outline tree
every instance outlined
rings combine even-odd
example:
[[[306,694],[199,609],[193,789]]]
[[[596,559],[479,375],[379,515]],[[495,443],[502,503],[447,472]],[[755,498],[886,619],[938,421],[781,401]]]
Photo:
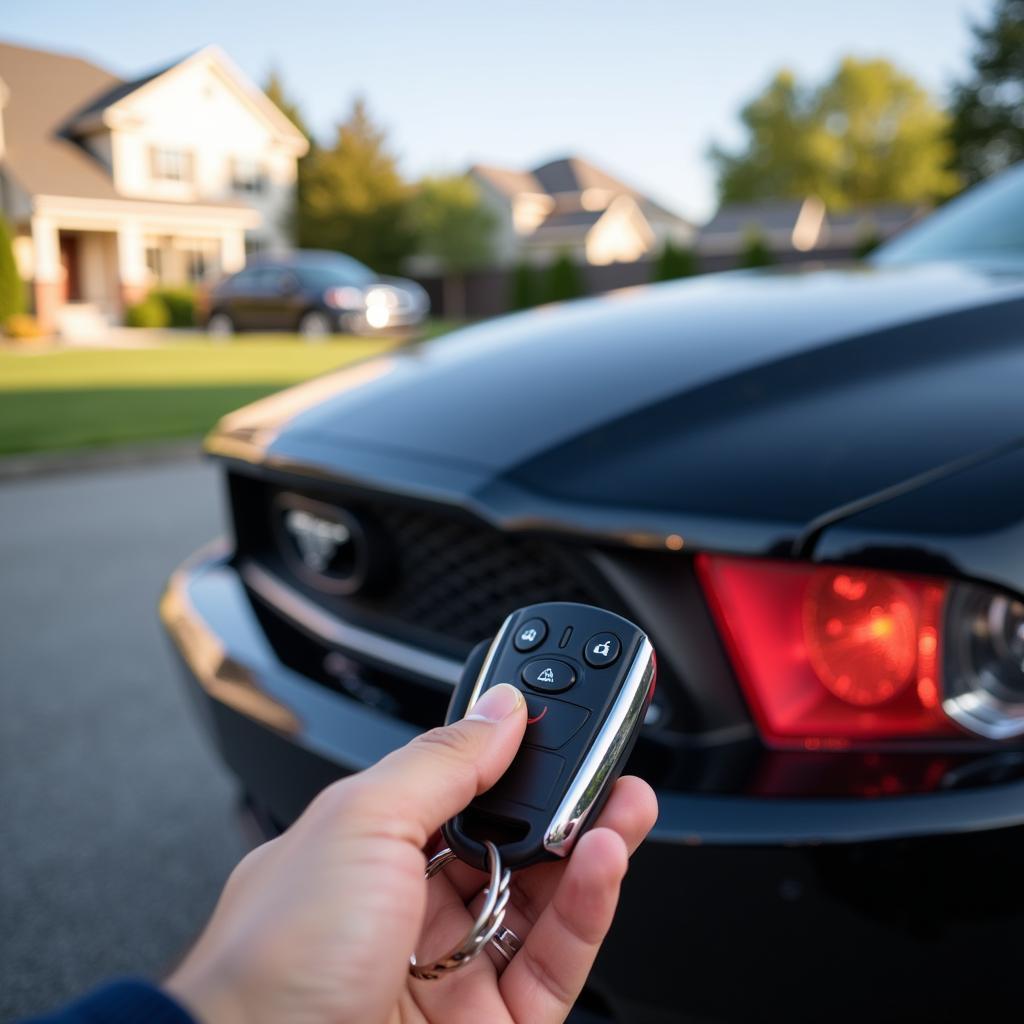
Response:
[[[297,103],[290,99],[285,89],[282,78],[275,68],[269,72],[263,88],[264,93],[309,141],[309,149],[298,161],[295,193],[284,218],[284,224],[293,239],[298,235],[299,210],[302,206],[305,189],[305,180],[310,158],[316,147],[315,139],[309,130]]]
[[[545,277],[543,298],[545,302],[554,302],[566,300],[581,296],[585,293],[579,270],[568,253],[561,253],[548,268]]]
[[[746,235],[739,259],[739,266],[743,268],[756,268],[770,266],[775,262],[774,258],[763,237],[758,230],[750,230]]]
[[[998,0],[990,24],[973,26],[975,41],[972,76],[954,87],[951,104],[952,122],[950,135],[955,151],[953,165],[968,183],[974,183],[1024,158],[1024,2],[1020,0]]]
[[[308,140],[312,143],[313,138],[307,126],[298,104],[290,98],[286,92],[281,75],[276,69],[270,69],[262,90],[267,96]]]
[[[299,244],[305,247],[339,250],[360,259],[379,272],[395,272],[414,248],[414,237],[409,215],[410,190],[399,173],[395,158],[387,148],[385,133],[372,122],[364,101],[357,97],[346,121],[339,125],[334,145],[329,148],[318,148],[309,155],[302,176],[297,215],[297,232]]]
[[[723,202],[819,196],[830,209],[872,202],[934,202],[955,193],[960,180],[948,167],[951,155],[947,117],[915,80],[884,60],[843,58],[832,78],[815,88],[802,87],[788,70],[779,72],[761,95],[750,102],[740,114],[748,139],[737,153],[713,146],[710,156],[718,169],[720,198]]]
[[[668,238],[657,259],[652,277],[652,281],[666,281],[694,275],[697,271],[697,263],[695,253],[690,249],[675,246],[672,241]]]
[[[541,290],[536,269],[529,261],[522,260],[515,266],[512,277],[509,301],[510,308],[514,310],[521,310],[530,308],[538,304],[541,299]]]
[[[492,257],[494,232],[497,226],[496,218],[482,203],[479,191],[471,179],[460,176],[425,178],[420,184],[412,204],[412,221],[419,251],[433,258],[440,266],[444,274],[444,306],[447,315],[461,316],[465,314],[465,275],[467,271],[486,265]]]
[[[18,271],[14,255],[10,229],[4,217],[0,214],[0,328],[12,316],[22,312],[24,308],[25,290]]]

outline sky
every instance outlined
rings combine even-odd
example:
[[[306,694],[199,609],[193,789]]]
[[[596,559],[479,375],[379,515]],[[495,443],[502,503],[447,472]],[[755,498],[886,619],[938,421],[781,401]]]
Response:
[[[706,155],[712,141],[733,145],[742,138],[736,113],[781,66],[812,82],[827,76],[843,54],[888,57],[941,98],[967,67],[971,44],[969,23],[987,17],[992,0],[617,0],[525,2],[425,0],[276,0],[176,0],[172,4],[120,0],[2,0],[0,39],[84,56],[125,77],[134,77],[209,43],[217,43],[258,84],[276,67],[315,133],[328,140],[356,94],[363,93],[408,176],[462,171],[473,161],[525,169],[567,154],[582,155],[683,215],[701,221],[715,208],[714,175]]]

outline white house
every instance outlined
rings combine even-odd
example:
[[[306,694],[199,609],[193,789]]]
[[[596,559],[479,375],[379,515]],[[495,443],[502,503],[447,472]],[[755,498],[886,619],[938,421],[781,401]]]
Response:
[[[16,259],[22,276],[32,285],[36,313],[44,327],[52,327],[67,304],[85,304],[111,320],[154,285],[194,282],[219,271],[231,271],[243,267],[247,249],[287,246],[287,217],[295,187],[297,160],[309,146],[303,135],[218,49],[210,47],[134,81],[124,81],[80,58],[0,43],[0,206],[14,229]]]
[[[639,192],[579,157],[568,157],[549,162],[528,172],[475,164],[468,173],[479,188],[485,205],[495,213],[498,224],[496,235],[496,262],[506,266],[523,259],[539,264],[548,263],[560,253],[567,253],[580,263],[603,265],[618,262],[632,262],[658,253],[667,240],[682,247],[692,243],[695,227]]]

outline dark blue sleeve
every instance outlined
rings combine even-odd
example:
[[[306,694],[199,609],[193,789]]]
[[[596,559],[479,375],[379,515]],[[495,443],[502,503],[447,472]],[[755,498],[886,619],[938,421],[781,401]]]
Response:
[[[151,983],[137,979],[123,979],[106,984],[56,1012],[24,1022],[24,1024],[196,1024],[192,1017],[173,999]]]

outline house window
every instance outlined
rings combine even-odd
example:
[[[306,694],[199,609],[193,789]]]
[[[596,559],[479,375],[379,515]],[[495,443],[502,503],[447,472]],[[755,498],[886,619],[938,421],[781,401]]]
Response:
[[[235,192],[242,193],[257,194],[263,192],[265,181],[262,167],[258,161],[253,159],[236,159],[232,160],[232,187]]]
[[[190,153],[182,149],[163,147],[152,147],[151,152],[151,172],[154,180],[181,182],[192,182],[192,157]]]

